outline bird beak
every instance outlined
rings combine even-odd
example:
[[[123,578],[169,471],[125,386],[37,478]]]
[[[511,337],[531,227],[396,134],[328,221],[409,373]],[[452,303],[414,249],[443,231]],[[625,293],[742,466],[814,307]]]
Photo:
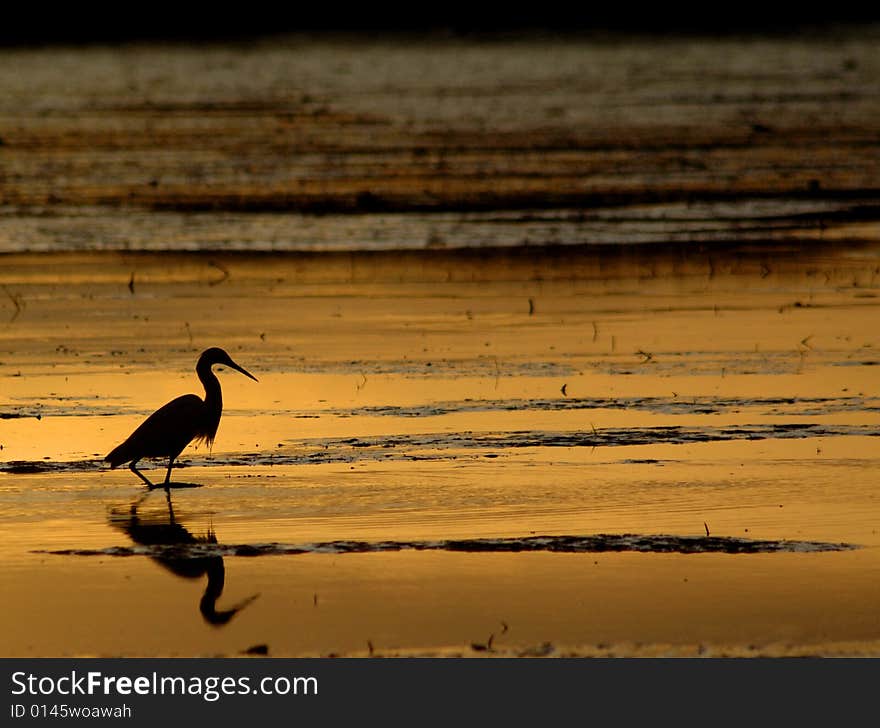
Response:
[[[227,365],[255,381],[259,382],[256,377],[251,374],[242,367],[230,360]]]

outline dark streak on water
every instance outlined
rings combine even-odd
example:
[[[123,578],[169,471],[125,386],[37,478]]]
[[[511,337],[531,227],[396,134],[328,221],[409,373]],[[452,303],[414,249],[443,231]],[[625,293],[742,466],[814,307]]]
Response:
[[[860,436],[880,437],[880,426],[832,425],[801,423],[776,424],[717,427],[686,427],[674,426],[643,428],[605,428],[600,430],[555,432],[536,431],[482,432],[408,434],[355,438],[313,439],[287,442],[282,449],[271,452],[245,453],[218,458],[195,458],[179,463],[177,467],[217,465],[230,466],[275,466],[364,461],[411,460],[448,460],[460,457],[453,451],[490,449],[497,450],[538,447],[605,447],[668,444],[686,444],[742,440],[799,439],[815,437]],[[0,464],[0,472],[12,474],[29,474],[49,472],[91,472],[107,469],[101,459],[74,461],[12,461]],[[477,453],[471,457],[498,456],[494,453]]]
[[[832,414],[842,412],[880,412],[880,398],[851,396],[834,398],[773,397],[749,399],[704,397],[586,398],[471,400],[444,402],[412,406],[371,406],[352,409],[329,410],[325,413],[341,416],[374,416],[425,417],[467,412],[500,411],[561,411],[594,409],[637,410],[666,414],[714,414],[724,412],[734,412],[747,408],[764,408],[764,414],[773,415],[798,407],[797,414],[808,415]]]
[[[336,408],[316,410],[279,410],[274,414],[301,419],[315,419],[325,416],[347,417],[378,416],[413,418],[465,413],[503,411],[576,411],[598,409],[645,411],[660,414],[695,415],[733,413],[748,409],[757,409],[763,415],[795,414],[805,416],[815,416],[847,412],[851,413],[880,412],[880,398],[866,396],[826,397],[777,397],[755,398],[673,397],[581,398],[576,397],[550,398],[446,401],[407,406],[381,405],[352,408]],[[150,414],[146,411],[117,405],[102,406],[78,401],[67,403],[46,401],[32,404],[29,411],[0,412],[0,419],[33,418],[39,419],[50,416],[114,416],[122,414]],[[250,415],[251,411],[231,409],[226,412],[241,415]]]
[[[852,550],[859,547],[852,544],[778,540],[755,540],[733,537],[678,536],[671,535],[597,534],[593,535],[548,535],[513,538],[485,538],[427,541],[386,541],[374,542],[345,540],[304,544],[286,544],[280,543],[227,545],[211,543],[161,544],[110,547],[102,549],[77,549],[41,550],[34,553],[81,556],[130,556],[143,555],[165,559],[201,558],[219,556],[241,556],[294,555],[308,553],[332,554],[389,552],[409,550],[423,551],[430,550],[479,553],[498,552],[534,552],[541,551],[565,553],[640,552],[691,554],[698,553],[723,553],[736,554],[786,552],[812,552]]]

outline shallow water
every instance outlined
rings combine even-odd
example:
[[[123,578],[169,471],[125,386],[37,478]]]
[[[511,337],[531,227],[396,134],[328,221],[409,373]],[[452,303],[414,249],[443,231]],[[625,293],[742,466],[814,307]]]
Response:
[[[10,655],[233,655],[264,644],[272,655],[389,654],[880,654],[880,504],[876,482],[880,405],[877,326],[878,248],[809,244],[796,251],[729,249],[680,258],[662,248],[632,248],[623,256],[589,248],[523,253],[308,256],[98,254],[6,257],[0,272],[0,562],[7,617],[0,627],[2,651]],[[170,398],[200,388],[192,370],[199,351],[220,344],[261,382],[221,371],[225,411],[213,450],[187,448],[173,481],[198,486],[148,492],[128,470],[109,471],[100,460],[146,416]]]

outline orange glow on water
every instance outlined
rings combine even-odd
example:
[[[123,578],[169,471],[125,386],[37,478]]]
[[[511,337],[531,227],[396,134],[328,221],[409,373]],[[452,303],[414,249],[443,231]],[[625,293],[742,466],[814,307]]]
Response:
[[[808,258],[767,276],[756,268],[705,276],[697,263],[664,276],[644,276],[647,263],[634,262],[601,280],[589,278],[589,260],[570,261],[581,275],[540,280],[508,261],[438,270],[375,265],[360,258],[354,282],[339,259],[303,264],[296,258],[222,260],[229,280],[216,286],[201,257],[139,257],[135,293],[127,288],[132,262],[114,257],[70,257],[65,270],[24,256],[7,260],[0,277],[25,305],[0,332],[0,461],[30,464],[31,472],[0,472],[0,587],[7,598],[5,654],[235,654],[254,643],[269,642],[275,654],[359,653],[369,641],[389,651],[453,653],[494,634],[500,648],[523,652],[545,642],[589,654],[607,643],[631,654],[697,649],[747,653],[749,644],[780,654],[818,644],[877,646],[877,558],[876,436],[880,427],[875,290],[864,281],[865,260]],[[155,558],[59,555],[44,552],[137,546],[109,517],[130,508],[142,489],[128,470],[106,471],[98,461],[152,410],[179,394],[201,391],[193,369],[199,350],[221,344],[261,382],[221,371],[225,410],[213,451],[186,449],[176,478],[205,485],[173,492],[175,523],[195,538],[213,531],[221,544],[310,543],[348,539],[372,542],[565,534],[629,533],[844,542],[864,547],[850,552],[735,555],[397,552],[225,558],[225,584],[218,610],[261,594],[220,628],[206,622],[199,608],[209,577],[182,577]],[[138,508],[160,527],[168,517],[163,493],[154,493]]]

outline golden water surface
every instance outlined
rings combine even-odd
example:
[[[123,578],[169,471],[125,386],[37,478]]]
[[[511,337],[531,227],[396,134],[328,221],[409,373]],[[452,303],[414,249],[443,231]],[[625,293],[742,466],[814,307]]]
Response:
[[[647,249],[620,255],[577,249],[544,252],[223,256],[154,254],[6,255],[0,265],[0,589],[4,597],[0,650],[5,655],[235,655],[263,645],[270,655],[386,654],[685,654],[880,654],[880,498],[877,481],[880,390],[878,251],[839,244],[762,254],[753,249],[683,255]],[[163,490],[149,492],[126,468],[110,471],[100,460],[151,411],[179,394],[202,391],[193,369],[200,350],[220,345],[260,383],[218,367],[226,407],[213,450],[188,447],[172,480],[203,487],[172,489],[170,510]],[[662,551],[511,551],[492,547],[513,538],[604,535],[784,542],[780,550],[737,553]],[[483,550],[451,550],[438,542],[483,538]],[[803,549],[791,543],[850,545],[846,550]],[[164,465],[144,463],[149,478],[162,480]],[[157,545],[179,544],[177,555],[149,549]]]

